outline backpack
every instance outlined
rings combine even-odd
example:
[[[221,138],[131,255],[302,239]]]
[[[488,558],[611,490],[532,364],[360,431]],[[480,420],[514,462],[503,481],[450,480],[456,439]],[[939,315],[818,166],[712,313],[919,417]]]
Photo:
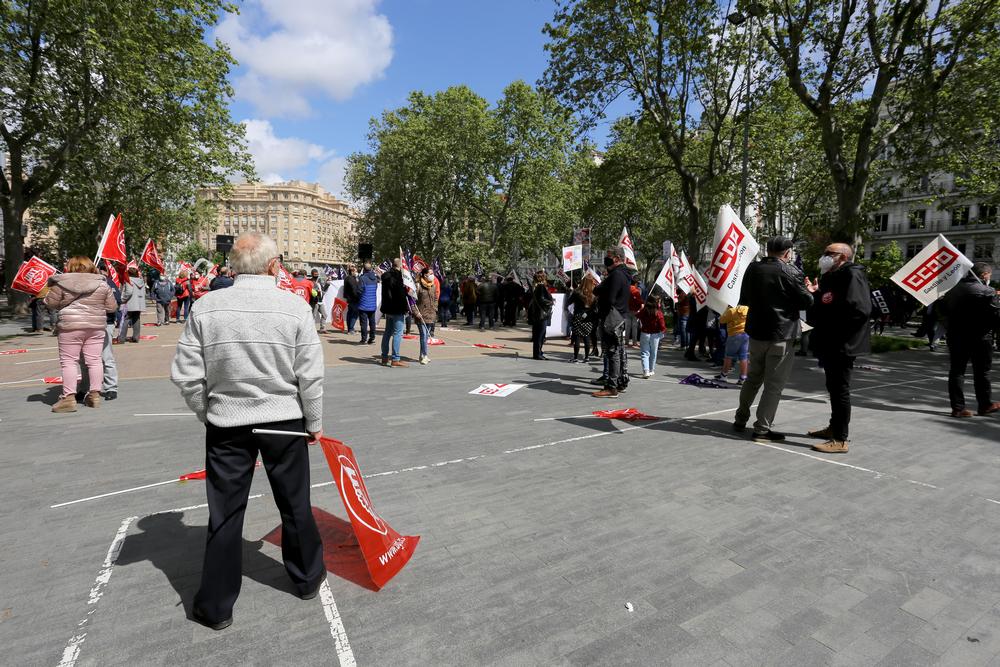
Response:
[[[179,283],[175,283],[174,288],[174,294],[176,297],[180,297],[183,293],[184,291],[184,287]]]

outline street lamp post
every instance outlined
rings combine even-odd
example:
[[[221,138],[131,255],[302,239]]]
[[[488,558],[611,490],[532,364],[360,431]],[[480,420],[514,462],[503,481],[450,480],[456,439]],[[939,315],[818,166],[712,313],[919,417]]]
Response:
[[[743,136],[742,163],[740,203],[740,218],[746,225],[746,210],[748,183],[748,168],[750,125],[750,108],[751,72],[753,53],[753,22],[750,18],[758,18],[764,14],[764,7],[756,2],[750,2],[746,9],[746,14],[739,11],[734,12],[726,18],[732,25],[738,26],[747,21],[747,58],[745,78],[746,93],[745,110],[745,118]]]

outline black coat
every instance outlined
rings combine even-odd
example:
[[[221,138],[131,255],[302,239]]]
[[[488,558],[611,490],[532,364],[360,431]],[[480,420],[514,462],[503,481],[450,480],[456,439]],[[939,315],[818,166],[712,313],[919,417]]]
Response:
[[[824,355],[841,354],[853,357],[870,353],[870,317],[872,305],[870,288],[864,267],[853,263],[847,263],[836,269],[828,272],[820,278],[819,287],[814,296],[814,302],[808,313],[807,322],[815,328],[810,338],[810,346],[821,359]]]
[[[358,277],[355,275],[349,275],[345,278],[344,287],[344,292],[345,300],[351,305],[356,305],[360,302],[361,294]]]
[[[745,331],[752,339],[764,341],[794,340],[800,333],[800,312],[813,304],[813,297],[804,286],[804,277],[796,268],[777,258],[766,257],[749,266],[743,280],[739,304],[749,307]]]
[[[947,332],[950,348],[953,342],[972,341],[991,338],[994,330],[1000,326],[1000,298],[992,288],[983,284],[971,271],[939,301],[940,307],[935,309],[939,315],[943,315],[947,324]]]
[[[401,271],[397,269],[390,269],[383,274],[381,279],[382,287],[382,298],[380,310],[384,315],[405,315],[410,311]]]
[[[627,269],[623,263],[611,269],[606,277],[595,289],[598,299],[598,315],[602,320],[610,311],[613,306],[623,317],[627,316],[631,281]]]

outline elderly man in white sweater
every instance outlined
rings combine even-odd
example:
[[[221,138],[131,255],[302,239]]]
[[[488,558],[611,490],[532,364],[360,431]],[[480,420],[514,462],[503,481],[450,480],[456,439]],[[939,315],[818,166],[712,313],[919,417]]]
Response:
[[[308,439],[302,435],[254,434],[253,429],[310,433],[309,442],[315,442],[322,436],[323,354],[310,307],[298,295],[277,289],[278,253],[274,240],[260,233],[245,233],[235,241],[229,260],[238,275],[232,288],[207,293],[194,304],[177,348],[170,375],[194,413],[206,426],[207,495],[210,514],[201,583],[193,608],[193,619],[218,631],[232,624],[232,610],[240,591],[243,518],[257,457],[261,456],[282,520],[282,556],[288,574],[302,599],[313,599],[326,575],[322,544],[311,510]]]

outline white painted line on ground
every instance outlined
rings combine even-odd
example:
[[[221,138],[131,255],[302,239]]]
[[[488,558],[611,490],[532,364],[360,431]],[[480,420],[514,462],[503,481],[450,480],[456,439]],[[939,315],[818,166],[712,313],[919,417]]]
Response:
[[[138,517],[132,516],[123,520],[110,546],[102,566],[90,591],[88,602],[88,611],[82,620],[78,623],[76,633],[70,640],[63,652],[59,667],[73,667],[78,659],[82,645],[87,635],[85,628],[89,620],[96,610],[96,605],[104,595],[105,589],[110,579],[129,527]]]
[[[18,381],[6,382],[0,383],[0,386],[19,384],[31,383],[40,382],[44,382],[44,378],[35,378],[33,379],[29,379]]]
[[[28,361],[16,362],[15,365],[21,365],[38,363],[57,362],[60,360],[57,358],[50,359],[34,360]]]
[[[319,594],[325,615],[330,627],[330,632],[333,639],[340,667],[355,667],[356,661],[347,636],[346,630],[327,580],[324,580],[320,587]]]
[[[111,492],[56,504],[50,506],[51,509],[58,508],[99,499],[123,494],[179,482],[181,480],[175,479],[168,480]]]
[[[863,467],[850,464],[840,461],[829,459],[804,452],[789,449],[768,443],[758,442],[751,440],[752,444],[777,450],[796,455],[805,457],[825,463],[844,467],[856,470],[862,472],[874,474],[877,478],[887,476],[881,472]]]
[[[195,413],[187,412],[185,413],[136,413],[132,416],[137,417],[150,417],[171,416],[192,417]]]

